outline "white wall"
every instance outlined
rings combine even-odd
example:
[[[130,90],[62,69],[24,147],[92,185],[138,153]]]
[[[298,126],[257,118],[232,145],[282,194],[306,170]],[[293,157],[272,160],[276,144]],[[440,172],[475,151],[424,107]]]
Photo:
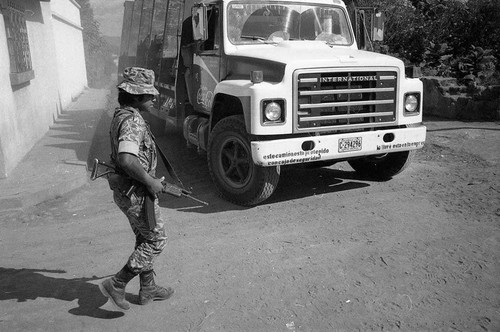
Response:
[[[9,147],[13,144],[9,144],[11,133],[11,110],[15,107],[9,75],[10,69],[9,60],[9,56],[7,47],[2,47],[1,45],[7,45],[6,32],[4,28],[5,24],[3,16],[0,15],[0,97],[1,95],[0,102],[0,178],[5,176],[7,167],[8,169],[12,165],[5,165],[5,156],[11,155]]]
[[[76,1],[72,0],[51,0],[51,6],[52,12],[64,17],[70,22],[74,23],[78,26],[82,25],[81,24],[80,13],[80,7]]]
[[[59,73],[59,87],[61,103],[63,108],[67,107],[83,90],[88,85],[87,79],[85,63],[82,30],[80,16],[80,7],[75,1],[69,0],[51,0],[52,16],[52,22],[54,30],[55,47],[58,71]]]
[[[1,95],[0,102],[0,148],[2,152],[0,156],[0,177],[5,177],[44,134],[52,123],[58,112],[58,77],[55,59],[54,44],[52,29],[50,22],[51,11],[48,2],[41,2],[35,15],[38,19],[32,20],[28,18],[26,24],[33,69],[35,76],[30,82],[12,87],[10,79],[10,63],[7,46],[4,18],[0,14],[0,91]]]
[[[60,113],[71,101],[75,97],[81,94],[87,83],[79,9],[78,5],[72,0],[53,0],[49,2],[32,0],[27,0],[34,14],[26,18],[27,28],[34,78],[27,83],[15,86],[11,86],[10,73],[10,63],[7,45],[4,17],[0,14],[0,178],[7,177],[10,173],[32,147],[44,136]],[[54,13],[68,20],[54,19]]]

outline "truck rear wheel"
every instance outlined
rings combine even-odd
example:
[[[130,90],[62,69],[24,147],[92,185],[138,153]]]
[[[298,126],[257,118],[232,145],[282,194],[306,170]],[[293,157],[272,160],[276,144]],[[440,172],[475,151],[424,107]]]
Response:
[[[362,176],[383,180],[387,180],[400,173],[407,168],[412,161],[417,150],[412,150],[408,151],[396,152],[386,154],[369,156],[364,158],[347,161],[353,169]]]
[[[255,205],[269,198],[276,188],[279,180],[280,172],[280,167],[262,167],[254,164],[252,159],[249,136],[246,131],[244,121],[242,116],[231,116],[221,120],[214,128],[209,137],[208,164],[211,176],[220,194],[227,200],[239,205],[248,206]]]

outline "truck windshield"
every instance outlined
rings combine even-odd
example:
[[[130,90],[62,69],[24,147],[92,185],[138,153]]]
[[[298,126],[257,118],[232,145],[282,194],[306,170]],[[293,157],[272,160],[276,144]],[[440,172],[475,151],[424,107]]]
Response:
[[[308,5],[292,3],[260,2],[256,3],[251,1],[245,2],[231,2],[228,8],[228,32],[229,40],[235,45],[248,44],[255,44],[267,42],[279,42],[285,40],[320,40],[332,45],[351,45],[353,41],[352,36],[344,10],[339,7],[320,5]]]

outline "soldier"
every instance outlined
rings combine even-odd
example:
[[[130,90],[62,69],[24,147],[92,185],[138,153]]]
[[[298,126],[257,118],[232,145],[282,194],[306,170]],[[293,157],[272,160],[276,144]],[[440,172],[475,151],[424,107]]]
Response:
[[[107,297],[118,307],[127,311],[131,306],[125,298],[125,288],[127,283],[138,274],[140,279],[139,304],[147,304],[154,300],[165,300],[172,295],[174,289],[161,287],[155,284],[154,280],[153,261],[162,251],[166,244],[167,238],[160,212],[157,194],[162,191],[164,178],[155,178],[157,159],[156,145],[148,126],[141,114],[150,110],[153,106],[155,96],[159,94],[154,85],[154,71],[137,67],[129,67],[124,70],[123,75],[124,81],[118,85],[118,101],[120,105],[115,111],[110,128],[111,150],[111,163],[115,166],[116,172],[108,178],[110,187],[113,191],[113,197],[116,204],[127,217],[136,238],[135,249],[122,269],[114,276],[102,282],[99,286],[102,293]],[[154,198],[154,214],[156,218],[156,225],[149,227],[145,207],[146,194]]]

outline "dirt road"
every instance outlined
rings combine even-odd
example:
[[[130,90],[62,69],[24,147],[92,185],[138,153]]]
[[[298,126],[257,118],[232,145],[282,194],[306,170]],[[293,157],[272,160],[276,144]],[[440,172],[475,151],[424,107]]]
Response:
[[[500,125],[493,124],[477,129],[475,124],[427,122],[429,130],[427,143],[407,172],[387,182],[376,182],[358,178],[345,162],[328,168],[308,170],[297,168],[283,169],[278,191],[264,204],[251,208],[242,208],[228,203],[217,197],[210,181],[205,158],[192,150],[186,152],[183,141],[178,136],[166,136],[159,139],[166,146],[186,185],[191,186],[198,197],[211,203],[209,207],[201,208],[189,200],[163,197],[161,204],[168,219],[169,244],[156,264],[158,283],[174,286],[176,292],[171,299],[144,307],[135,304],[128,313],[116,312],[100,294],[97,285],[101,279],[120,269],[133,248],[133,239],[127,223],[113,203],[105,181],[97,181],[66,197],[42,204],[20,215],[1,222],[2,263],[0,269],[0,331],[406,331],[500,331],[499,229],[500,211]],[[137,304],[138,281],[134,280],[127,288],[129,301]]]

